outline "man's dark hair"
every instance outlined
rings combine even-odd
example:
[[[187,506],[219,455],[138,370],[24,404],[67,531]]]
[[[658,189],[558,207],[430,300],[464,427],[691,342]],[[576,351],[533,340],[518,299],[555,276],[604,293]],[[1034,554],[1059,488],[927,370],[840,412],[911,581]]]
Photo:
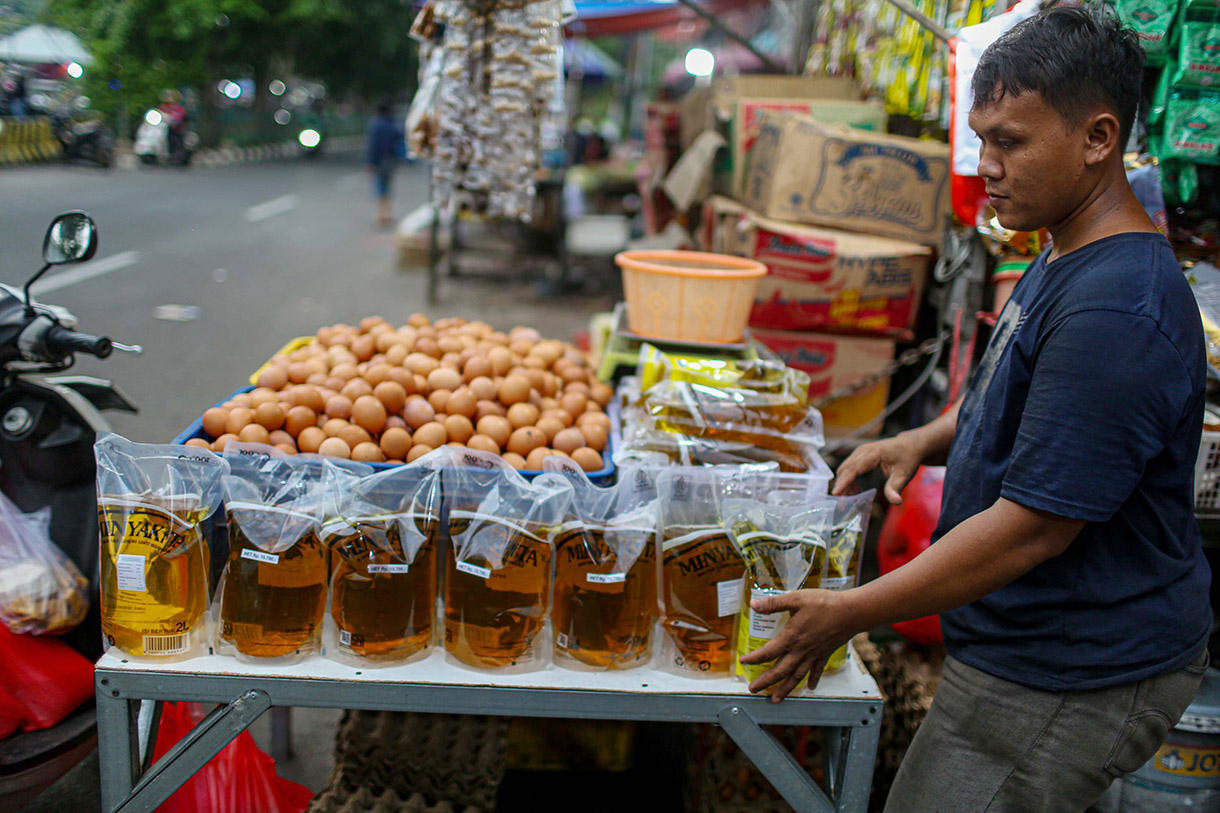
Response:
[[[1124,148],[1132,130],[1140,96],[1145,56],[1134,31],[1109,14],[1088,11],[1077,7],[1056,7],[1017,24],[983,52],[971,83],[975,106],[999,100],[1007,93],[1017,95],[1034,90],[1071,125],[1078,124],[1099,107],[1104,106],[1117,114],[1121,130],[1120,150]]]

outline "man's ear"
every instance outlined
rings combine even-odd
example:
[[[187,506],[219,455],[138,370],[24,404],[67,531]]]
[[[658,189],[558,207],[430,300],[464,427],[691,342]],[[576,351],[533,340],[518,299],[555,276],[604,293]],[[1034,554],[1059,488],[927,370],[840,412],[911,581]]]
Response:
[[[1116,152],[1121,153],[1124,145],[1120,143],[1121,128],[1116,116],[1110,112],[1099,112],[1087,119],[1082,128],[1086,139],[1085,161],[1087,165],[1095,165],[1103,163],[1112,154]]]

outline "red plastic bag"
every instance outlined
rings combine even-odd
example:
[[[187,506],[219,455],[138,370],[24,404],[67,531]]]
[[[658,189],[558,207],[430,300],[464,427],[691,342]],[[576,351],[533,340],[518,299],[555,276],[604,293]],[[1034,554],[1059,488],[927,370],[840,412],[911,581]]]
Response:
[[[306,787],[277,776],[273,758],[258,748],[249,731],[244,731],[232,742],[158,808],[158,813],[298,813],[307,807],[314,794]],[[188,734],[205,715],[200,703],[165,702],[154,752],[154,762]]]
[[[19,730],[24,719],[25,713],[24,706],[6,691],[0,690],[0,740],[6,738]]]
[[[93,664],[61,641],[43,636],[16,635],[0,624],[0,695],[7,696],[12,702],[0,701],[0,720],[12,719],[11,715],[20,714],[19,728],[26,732],[50,728],[64,719],[93,696]],[[7,726],[0,721],[0,734]]]
[[[921,467],[903,490],[901,504],[890,506],[879,537],[878,556],[881,572],[885,574],[912,560],[930,546],[932,535],[938,522],[942,500],[945,471],[944,467]],[[900,634],[917,643],[928,644],[943,642],[939,616],[929,616],[895,624],[893,628]]]

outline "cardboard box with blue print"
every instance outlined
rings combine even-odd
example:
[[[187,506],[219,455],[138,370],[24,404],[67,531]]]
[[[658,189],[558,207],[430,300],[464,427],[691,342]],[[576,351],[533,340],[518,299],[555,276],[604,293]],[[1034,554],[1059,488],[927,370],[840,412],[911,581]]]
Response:
[[[949,152],[946,144],[823,124],[799,114],[767,112],[748,155],[742,203],[766,217],[900,239],[937,247],[950,213]]]

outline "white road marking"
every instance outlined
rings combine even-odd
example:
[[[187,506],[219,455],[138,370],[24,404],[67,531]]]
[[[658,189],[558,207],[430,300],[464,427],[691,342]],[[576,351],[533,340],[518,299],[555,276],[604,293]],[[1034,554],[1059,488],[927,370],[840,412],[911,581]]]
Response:
[[[261,221],[277,215],[285,213],[295,208],[299,203],[298,195],[290,194],[247,208],[245,212],[245,220],[252,223]]]
[[[141,256],[139,252],[127,251],[103,259],[88,263],[80,267],[40,280],[32,286],[31,292],[33,296],[44,295],[87,280],[140,263]]]

